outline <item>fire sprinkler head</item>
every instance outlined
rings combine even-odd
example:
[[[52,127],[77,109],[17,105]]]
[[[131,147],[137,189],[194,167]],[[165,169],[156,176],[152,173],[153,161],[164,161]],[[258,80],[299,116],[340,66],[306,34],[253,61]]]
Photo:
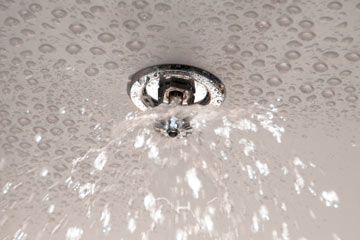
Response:
[[[185,106],[194,104],[220,106],[223,102],[225,98],[225,87],[221,81],[214,75],[202,69],[190,66],[177,64],[165,64],[163,65],[157,65],[143,69],[136,73],[132,76],[128,86],[128,93],[133,103],[140,109],[144,111],[157,106],[163,103],[168,104],[172,104]]]

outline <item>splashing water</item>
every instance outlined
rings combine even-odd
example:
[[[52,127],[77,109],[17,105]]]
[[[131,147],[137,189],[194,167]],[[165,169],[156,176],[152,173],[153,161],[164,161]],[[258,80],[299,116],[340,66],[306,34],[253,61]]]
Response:
[[[49,228],[52,236],[64,228],[68,230],[64,233],[67,240],[89,239],[89,236],[118,238],[123,239],[163,239],[164,235],[171,239],[220,239],[229,240],[253,237],[289,240],[292,236],[303,237],[300,230],[293,225],[298,221],[290,213],[298,208],[309,211],[305,204],[315,197],[327,207],[339,208],[340,204],[339,198],[335,191],[326,191],[317,187],[312,176],[318,171],[315,165],[288,151],[282,151],[281,156],[278,150],[284,148],[285,120],[279,117],[276,108],[265,109],[256,105],[251,109],[230,111],[206,109],[197,106],[170,108],[162,107],[145,114],[131,113],[113,129],[113,139],[101,148],[90,149],[79,157],[71,160],[67,178],[59,179],[49,190],[49,196],[44,196],[44,203],[50,203],[46,210],[49,215],[58,215],[61,220]],[[167,119],[175,116],[179,119],[188,118],[192,129],[186,137],[174,138],[167,137],[154,129],[158,120]],[[3,195],[11,194],[15,187],[9,182],[2,186]],[[57,194],[61,191],[51,191],[57,188],[64,189],[70,201],[66,205],[61,200],[63,196]],[[56,211],[60,208],[69,210],[72,215]],[[26,236],[26,228],[15,236]],[[310,209],[311,215],[315,216],[314,211]]]

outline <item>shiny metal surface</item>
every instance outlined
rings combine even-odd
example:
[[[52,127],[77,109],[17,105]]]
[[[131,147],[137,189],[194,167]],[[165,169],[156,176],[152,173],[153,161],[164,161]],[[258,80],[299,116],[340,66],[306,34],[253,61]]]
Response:
[[[225,98],[225,87],[221,81],[214,75],[202,69],[191,66],[176,64],[165,64],[163,65],[153,66],[141,70],[132,76],[128,86],[128,93],[133,102],[139,109],[144,110],[153,107],[155,107],[163,103],[170,104],[171,100],[170,98],[171,92],[176,92],[181,95],[179,105],[190,105],[194,104],[220,106],[223,102]]]

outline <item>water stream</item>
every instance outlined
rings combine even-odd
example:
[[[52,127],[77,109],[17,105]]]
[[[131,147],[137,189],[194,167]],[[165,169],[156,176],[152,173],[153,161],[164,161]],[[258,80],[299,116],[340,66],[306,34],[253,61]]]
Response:
[[[41,202],[36,202],[36,197],[20,199],[16,202],[18,211],[24,211],[31,206],[38,204],[39,216],[24,216],[22,227],[16,231],[14,236],[9,236],[4,239],[64,239],[69,240],[92,239],[174,239],[178,240],[197,239],[221,239],[225,240],[240,239],[307,239],[302,232],[294,211],[301,211],[317,219],[316,206],[311,206],[310,201],[316,198],[321,205],[322,211],[340,207],[339,195],[330,187],[322,190],[315,184],[321,170],[311,161],[295,154],[292,146],[283,142],[283,136],[287,133],[284,127],[286,120],[279,115],[276,108],[271,105],[268,109],[255,105],[249,109],[240,109],[228,110],[203,108],[199,106],[170,108],[164,107],[145,113],[129,113],[123,121],[115,125],[112,131],[112,139],[101,148],[92,148],[79,157],[68,161],[68,171],[65,177],[61,177],[52,184],[41,198]],[[153,128],[163,119],[174,117],[189,119],[192,128],[185,137],[180,135],[175,138],[168,137]],[[9,205],[3,208],[3,227],[11,214],[20,214]],[[3,185],[2,204],[10,203],[12,195],[6,193],[11,186]],[[45,226],[36,224],[40,219],[47,219]],[[40,171],[43,177],[47,176],[47,169]]]

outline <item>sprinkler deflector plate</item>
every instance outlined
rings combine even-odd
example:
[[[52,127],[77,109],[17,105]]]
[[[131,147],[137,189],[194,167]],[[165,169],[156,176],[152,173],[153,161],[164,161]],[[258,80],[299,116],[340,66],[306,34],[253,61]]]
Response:
[[[133,103],[140,109],[144,111],[157,106],[163,103],[169,104],[176,101],[177,105],[190,105],[194,104],[218,106],[222,104],[225,98],[225,87],[219,78],[209,72],[202,69],[190,66],[177,64],[166,64],[162,65],[158,65],[145,68],[131,76],[131,80],[128,85],[128,93]]]

